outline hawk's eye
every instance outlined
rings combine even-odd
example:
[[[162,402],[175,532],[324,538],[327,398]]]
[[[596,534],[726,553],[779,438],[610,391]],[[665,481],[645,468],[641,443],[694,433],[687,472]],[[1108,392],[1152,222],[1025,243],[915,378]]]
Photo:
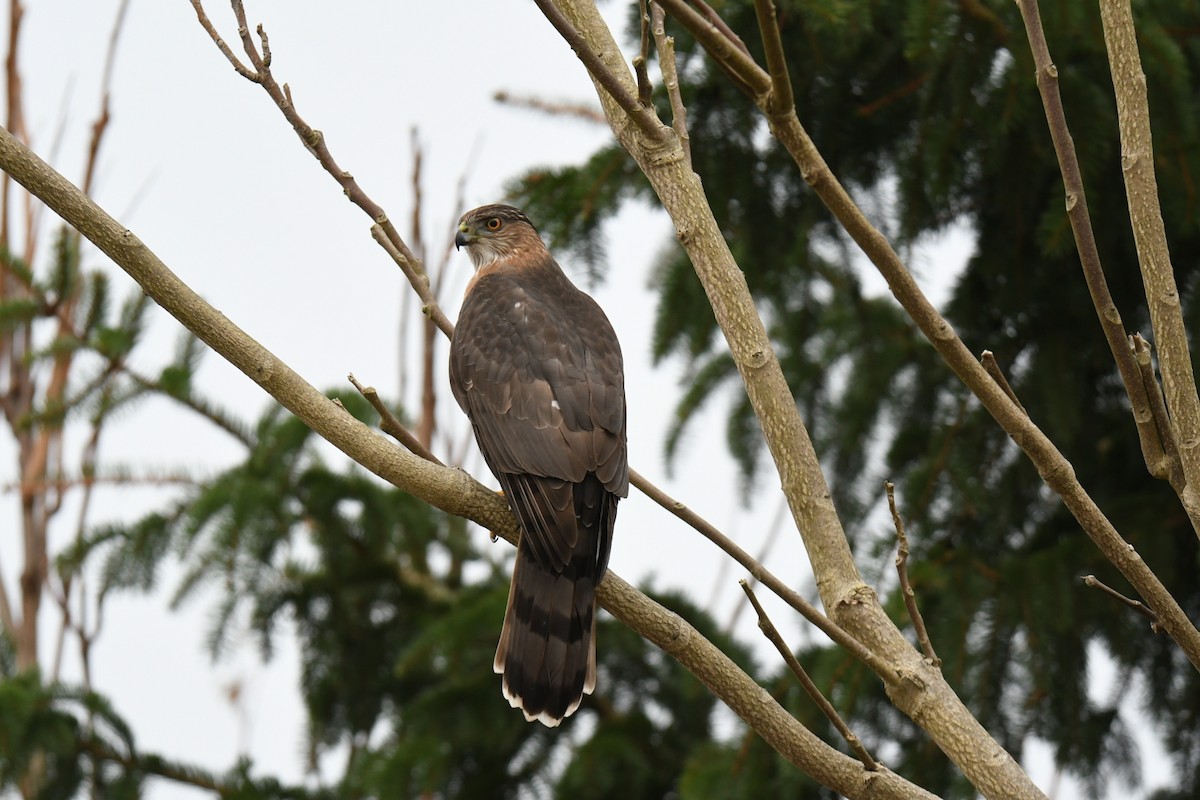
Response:
[[[502,222],[498,217],[493,217],[488,219],[486,223],[486,227],[491,231],[498,231],[502,226]]]

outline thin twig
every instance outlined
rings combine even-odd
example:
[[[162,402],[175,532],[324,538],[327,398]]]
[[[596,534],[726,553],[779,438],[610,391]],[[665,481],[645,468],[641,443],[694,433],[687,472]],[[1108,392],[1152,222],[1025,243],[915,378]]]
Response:
[[[1141,602],[1128,597],[1100,581],[1093,575],[1087,575],[1082,578],[1084,584],[1089,587],[1098,589],[1105,594],[1122,603],[1148,619],[1151,623],[1151,629],[1155,634],[1163,631],[1158,617],[1151,609]]]
[[[708,6],[696,0],[656,0],[693,35],[721,67],[747,94],[756,99],[768,97],[772,87],[770,77],[757,65],[744,44]],[[692,8],[689,4],[703,7],[703,13]]]
[[[894,495],[894,484],[887,480],[885,487],[889,507],[897,534],[898,544],[898,551],[895,562],[904,603],[914,627],[919,644],[929,663],[936,667],[940,667],[942,662],[935,651],[916,601],[916,597],[909,578],[907,566],[909,554],[909,545],[903,522],[898,511]]]
[[[617,77],[592,50],[570,22],[550,0],[533,0],[538,7],[563,38],[572,48],[592,76],[618,104],[628,116],[652,141],[663,142],[666,135],[664,128],[651,109],[641,103],[629,93]]]
[[[253,69],[249,70],[238,60],[209,23],[198,0],[191,0],[201,23],[220,50],[240,74],[263,87],[292,127],[305,147],[318,161],[328,174],[336,180],[349,200],[373,220],[372,235],[401,269],[426,306],[426,313],[442,330],[448,330],[449,323],[429,289],[429,280],[422,263],[409,248],[381,206],[368,196],[351,174],[340,167],[329,150],[322,133],[309,125],[297,112],[289,85],[279,85],[270,68],[271,58],[267,35],[261,24],[257,29],[262,51],[257,48],[249,31],[241,0],[231,0],[244,49]]]
[[[93,181],[98,160],[98,156],[104,133],[110,120],[110,111],[109,107],[111,83],[120,36],[129,4],[129,0],[122,0],[110,35],[101,82],[101,108],[96,120],[93,124],[82,188],[84,192],[90,194],[93,188]]]
[[[995,358],[994,353],[989,350],[984,350],[980,357],[980,361],[988,375],[993,379],[1015,405],[1028,417],[1028,413],[1018,398]]]
[[[770,640],[799,681],[806,692],[846,741],[867,770],[875,771],[879,769],[878,763],[874,760],[860,740],[850,729],[827,698],[821,692],[785,642],[773,624],[747,581],[743,579],[739,583],[758,615],[758,624],[765,637]]]
[[[191,0],[191,3],[201,25],[221,52],[239,74],[246,79],[256,83],[260,82],[259,76],[256,72],[245,65],[238,59],[216,30],[203,8],[201,0]]]
[[[1174,431],[1166,406],[1161,386],[1154,372],[1150,345],[1138,332],[1129,337],[1131,345],[1148,398],[1152,417],[1161,451],[1162,470],[1175,473],[1166,475],[1172,486],[1183,483],[1182,467],[1178,454]]]
[[[781,111],[790,110],[795,104],[780,30],[773,0],[755,0],[754,4],[765,52],[768,72],[771,78],[772,90],[767,102],[771,108]]]
[[[1118,310],[1108,287],[1090,219],[1082,173],[1062,103],[1057,69],[1053,63],[1041,21],[1037,0],[1022,0],[1019,4],[1034,61],[1036,80],[1063,181],[1066,198],[1066,211],[1073,233],[1084,277],[1099,321],[1129,398],[1145,463],[1151,475],[1165,479],[1172,473],[1181,476],[1181,469],[1163,469],[1160,465],[1165,451],[1152,418],[1150,401]],[[1176,479],[1171,485],[1181,497],[1185,487],[1182,481]]]
[[[649,78],[648,71],[650,17],[647,8],[647,0],[639,0],[640,42],[639,54],[632,61],[634,68],[638,90],[638,100],[644,106],[648,107],[652,106],[652,85]]]
[[[1175,434],[1185,485],[1176,489],[1197,533],[1200,537],[1200,404],[1179,293],[1170,256],[1156,180],[1146,81],[1142,68],[1131,4],[1128,0],[1103,0],[1100,4],[1101,19],[1115,93],[1124,178],[1130,218],[1151,321],[1167,405]],[[1036,8],[1036,0],[1026,0]]]
[[[668,96],[672,113],[672,125],[690,168],[692,162],[690,136],[687,127],[687,112],[682,97],[677,65],[674,38],[666,35],[665,28],[665,12],[657,0],[651,0],[650,10],[651,16],[651,30],[655,41],[660,71]]]
[[[559,102],[547,100],[538,96],[515,95],[503,89],[494,93],[492,99],[496,102],[501,104],[530,109],[554,116],[564,116],[573,117],[597,124],[605,124],[606,120],[602,112],[593,106],[575,102]]]
[[[757,561],[753,557],[715,527],[681,502],[672,498],[637,472],[630,469],[630,483],[648,497],[699,532],[745,568],[751,575],[822,631],[832,640],[873,671],[886,682],[895,678],[895,669],[853,637]]]
[[[359,382],[352,373],[347,375],[349,381],[375,409],[380,416],[380,429],[395,438],[411,452],[426,460],[439,465],[446,466],[437,457],[422,444],[418,438],[399,421],[378,395],[374,387],[366,387]]]
[[[382,226],[375,224],[371,229],[372,236],[402,270],[423,303],[422,311],[448,338],[452,338],[454,327],[440,306],[431,289],[427,273],[423,269],[419,271],[413,267],[413,261],[405,256],[395,245]]]

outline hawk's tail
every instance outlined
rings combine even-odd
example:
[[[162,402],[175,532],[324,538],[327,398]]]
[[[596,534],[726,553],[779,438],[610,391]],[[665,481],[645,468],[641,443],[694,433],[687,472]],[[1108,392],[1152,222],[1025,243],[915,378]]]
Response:
[[[549,727],[555,727],[578,708],[584,694],[591,694],[596,684],[595,605],[596,572],[595,553],[576,552],[560,573],[546,569],[534,558],[523,537],[518,548],[504,622],[493,666],[496,673],[502,675],[503,693],[513,708],[521,708],[527,721],[537,720]]]

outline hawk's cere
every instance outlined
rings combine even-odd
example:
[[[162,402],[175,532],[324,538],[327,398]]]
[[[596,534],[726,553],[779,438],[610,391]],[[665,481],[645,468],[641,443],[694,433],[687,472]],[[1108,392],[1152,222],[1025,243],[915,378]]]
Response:
[[[526,718],[554,727],[575,711],[596,684],[594,593],[607,568],[618,499],[629,494],[623,364],[619,344],[610,322],[595,301],[575,287],[549,253],[526,214],[508,205],[487,205],[463,215],[454,243],[467,249],[476,271],[466,290],[450,352],[450,380],[455,397],[471,421],[480,450],[499,482],[522,530],[502,631],[494,662],[510,705],[521,708]]]

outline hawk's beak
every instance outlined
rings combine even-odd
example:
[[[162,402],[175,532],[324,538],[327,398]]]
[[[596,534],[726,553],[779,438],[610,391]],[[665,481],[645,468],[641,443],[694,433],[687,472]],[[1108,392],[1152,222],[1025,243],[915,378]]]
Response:
[[[454,240],[456,249],[461,249],[462,247],[470,244],[472,240],[468,232],[466,223],[460,224],[460,226]]]

